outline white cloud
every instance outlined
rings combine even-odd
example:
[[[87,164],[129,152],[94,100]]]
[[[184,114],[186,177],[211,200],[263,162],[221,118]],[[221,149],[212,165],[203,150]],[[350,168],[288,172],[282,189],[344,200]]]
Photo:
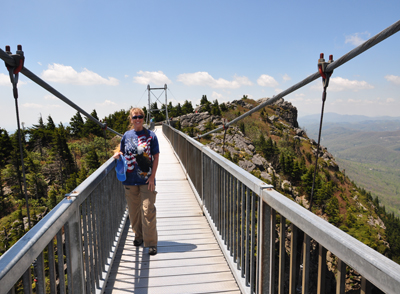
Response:
[[[268,75],[264,74],[257,79],[257,84],[261,86],[270,87],[274,87],[278,86],[278,82],[272,77]]]
[[[44,109],[55,108],[59,108],[62,106],[58,105],[44,105],[33,103],[25,103],[21,105],[26,108],[39,109]]]
[[[186,85],[191,86],[197,85],[198,86],[208,86],[212,88],[223,88],[236,89],[242,86],[249,86],[253,83],[246,77],[242,77],[234,76],[234,80],[230,81],[221,78],[217,79],[213,78],[209,73],[205,72],[195,72],[197,73],[192,73],[180,74],[177,79],[180,83],[181,82]]]
[[[0,86],[9,86],[11,88],[12,86],[9,75],[7,74],[0,73]],[[21,80],[21,75],[19,75],[19,80],[17,86],[19,86],[27,84],[27,82]]]
[[[116,103],[109,100],[106,100],[102,103],[96,103],[96,105],[101,106],[103,107],[112,105],[116,105]]]
[[[150,84],[161,85],[167,84],[171,83],[171,81],[162,71],[154,72],[144,71],[140,71],[136,73],[140,75],[141,76],[134,77],[133,80],[136,83],[146,85]]]
[[[386,80],[395,84],[396,84],[400,85],[400,76],[390,75],[386,75],[385,78]]]
[[[356,92],[360,90],[373,89],[374,87],[375,86],[369,84],[365,81],[361,81],[345,79],[341,77],[330,78],[329,84],[328,91],[340,92],[341,91],[352,91]],[[314,85],[310,87],[312,88],[310,89],[317,90],[322,90],[322,83],[314,83]]]
[[[0,74],[0,85],[3,86],[11,86],[10,78],[9,75],[8,75],[1,73]]]
[[[37,63],[41,66],[42,66],[42,63],[40,62]]]
[[[44,98],[46,100],[57,100],[58,98],[52,95],[45,95]]]
[[[291,80],[291,77],[289,75],[285,74],[283,77],[284,82],[285,81],[287,81]]]
[[[82,72],[78,72],[70,66],[66,66],[59,64],[54,63],[53,65],[48,65],[48,69],[44,71],[41,75],[43,79],[48,81],[66,84],[83,85],[97,85],[102,84],[114,86],[119,85],[119,81],[115,78],[109,76],[108,79],[102,77],[98,74],[84,68]]]
[[[396,102],[395,101],[395,99],[391,98],[387,98],[386,101],[388,103]]]
[[[352,35],[345,36],[345,42],[346,44],[349,43],[355,46],[358,46],[365,42],[370,37],[370,33],[366,32],[362,33],[356,33]],[[362,37],[365,36],[365,39]]]
[[[222,97],[223,99],[223,95],[214,91],[213,90],[211,97],[214,101],[216,99],[219,100],[217,99],[221,100]]]

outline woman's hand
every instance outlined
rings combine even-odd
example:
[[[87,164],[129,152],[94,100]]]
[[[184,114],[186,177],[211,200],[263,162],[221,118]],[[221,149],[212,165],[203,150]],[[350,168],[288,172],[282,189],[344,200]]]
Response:
[[[120,155],[123,155],[123,153],[119,151],[120,152],[116,152],[113,156],[113,158],[118,159],[119,159]]]
[[[155,180],[155,176],[153,173],[148,179],[146,182],[148,185],[148,190],[153,191],[155,190],[155,183],[154,185]]]

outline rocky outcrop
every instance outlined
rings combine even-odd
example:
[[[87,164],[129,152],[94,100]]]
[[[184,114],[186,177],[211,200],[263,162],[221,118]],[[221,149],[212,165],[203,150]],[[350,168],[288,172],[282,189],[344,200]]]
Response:
[[[290,103],[291,102],[285,101],[282,97],[275,102],[275,103],[271,104],[277,106],[277,107],[275,111],[276,117],[278,117],[289,123],[291,127],[298,128],[299,128],[299,125],[297,119],[298,114],[297,109],[297,108]],[[260,104],[263,103],[269,100],[271,98],[262,98],[256,101]],[[271,117],[270,120],[273,120],[273,117]]]

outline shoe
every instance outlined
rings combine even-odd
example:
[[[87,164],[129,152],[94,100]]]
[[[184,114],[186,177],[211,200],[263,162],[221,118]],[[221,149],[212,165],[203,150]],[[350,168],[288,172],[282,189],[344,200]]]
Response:
[[[150,247],[149,248],[149,255],[156,255],[157,253],[157,247],[156,246],[152,246]]]
[[[142,245],[143,241],[144,240],[134,240],[133,242],[134,246],[138,246]]]

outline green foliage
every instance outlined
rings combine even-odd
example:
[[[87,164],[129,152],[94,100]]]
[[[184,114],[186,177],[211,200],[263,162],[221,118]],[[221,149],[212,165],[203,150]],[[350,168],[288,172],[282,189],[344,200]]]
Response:
[[[265,140],[264,134],[260,134],[259,138],[258,139],[255,143],[255,145],[256,151],[261,152],[264,156],[266,159],[270,158],[276,154],[278,154],[279,150],[269,136],[267,140]]]
[[[221,103],[223,104],[220,104],[220,110],[223,112],[227,111],[228,109],[227,105],[225,103]]]
[[[203,95],[200,102],[201,108],[200,107],[200,112],[211,112],[211,102],[209,102],[206,95]]]
[[[70,129],[73,137],[74,136],[76,138],[81,138],[84,134],[84,122],[80,112],[78,112],[71,118],[70,123]]]
[[[216,115],[219,116],[221,115],[221,111],[219,107],[218,100],[215,100],[211,107],[211,110],[210,111],[212,115]]]
[[[93,148],[91,149],[90,149],[86,157],[86,165],[87,169],[91,170],[95,170],[100,167],[100,163],[99,158],[97,154],[95,149]]]
[[[130,123],[129,118],[129,110],[124,110],[120,110],[115,112],[106,117],[105,120],[107,124],[107,126],[121,134],[124,134],[128,129]],[[145,107],[142,109],[145,110]]]
[[[329,222],[337,226],[341,221],[342,218],[339,212],[339,203],[337,198],[335,197],[331,197],[331,198],[327,203],[327,205],[325,211],[328,214],[329,218]]]
[[[87,137],[90,134],[97,136],[103,136],[103,131],[99,125],[90,119],[88,118],[87,117],[84,126],[84,133]],[[94,109],[90,115],[94,118],[98,120],[99,120],[96,110]]]
[[[182,114],[186,114],[193,113],[194,110],[192,105],[191,101],[185,100],[184,104],[182,106]]]
[[[0,128],[0,168],[4,168],[11,154],[12,146],[11,140],[6,130]]]

